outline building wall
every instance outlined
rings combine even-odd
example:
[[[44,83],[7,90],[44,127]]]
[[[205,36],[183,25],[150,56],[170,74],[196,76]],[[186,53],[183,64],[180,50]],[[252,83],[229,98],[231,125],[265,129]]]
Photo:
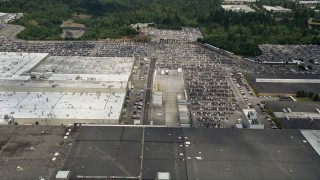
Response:
[[[82,93],[80,92],[87,93],[85,92],[92,93],[98,93],[96,92],[104,93],[108,93],[112,92],[117,93],[126,93],[126,89],[124,88],[93,88],[65,87],[54,87],[56,88],[48,87],[29,87],[26,85],[24,86],[12,86],[0,87],[2,92],[14,92],[12,91],[19,92],[69,92]],[[54,84],[56,83],[51,83]]]
[[[320,83],[320,79],[272,79],[260,78],[256,78],[256,82],[267,83]]]
[[[253,111],[255,111],[255,109],[243,109],[242,111],[242,115],[241,113],[242,117],[243,126],[244,128],[253,129],[264,129],[264,125],[260,124],[261,123],[257,124],[251,124],[251,123],[248,117],[247,118],[248,112]],[[258,114],[255,112],[256,117],[254,118],[258,119],[258,115],[257,117]]]
[[[242,120],[244,128],[250,128],[250,123],[246,113],[243,111],[242,112],[241,117],[242,115]]]
[[[6,19],[7,21],[9,14],[3,13],[4,14],[0,14],[0,23],[4,23]]]
[[[38,123],[38,125],[60,125],[65,124],[63,125],[70,124],[78,123],[85,124],[99,124],[114,125],[118,125],[119,123],[119,119],[53,119],[35,118],[15,118],[15,122],[17,122],[19,126],[20,125],[36,124],[37,121]]]

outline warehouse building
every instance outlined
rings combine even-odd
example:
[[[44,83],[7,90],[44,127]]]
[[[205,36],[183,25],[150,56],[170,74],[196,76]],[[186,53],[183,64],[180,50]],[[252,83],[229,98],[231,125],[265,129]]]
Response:
[[[255,12],[255,10],[250,7],[246,5],[231,5],[227,4],[229,5],[222,5],[222,8],[228,11],[231,10],[231,11],[240,12]]]
[[[155,179],[161,175],[173,180],[214,179],[244,180],[251,179],[287,179],[298,180],[302,179],[315,180],[320,178],[319,155],[319,144],[320,130],[261,130],[257,131],[253,130],[194,128],[137,127],[105,127],[73,126],[69,127],[61,126],[0,126],[1,145],[0,150],[0,179],[53,179],[58,178],[71,179]]]
[[[305,1],[298,1],[298,4],[307,6],[310,5],[315,5],[320,4],[320,1],[318,0],[305,0],[307,1],[303,0]]]
[[[0,68],[1,66],[0,73],[0,80],[30,80],[30,76],[26,74],[34,67],[38,65],[44,61],[50,55],[47,53],[24,53],[16,52],[18,53],[6,52],[0,52]]]
[[[268,6],[264,5],[263,8],[264,8],[268,11],[275,13],[292,12],[291,11],[293,10],[285,8],[284,8],[280,6]]]
[[[9,17],[9,14],[7,13],[1,13],[0,11],[0,24],[4,24]]]
[[[226,0],[223,2],[228,3],[238,4],[249,3],[254,3],[258,1],[259,0]]]
[[[255,109],[251,108],[252,109],[243,109],[242,112],[242,118],[243,126],[244,128],[255,129],[264,129],[264,125],[259,123],[258,115],[257,111]]]
[[[71,124],[77,123],[86,124],[119,124],[120,115],[125,94],[103,93],[57,93],[23,92],[5,92],[0,94],[0,123],[5,124],[11,123],[22,124],[52,125]]]
[[[272,94],[275,95],[294,95],[299,91],[303,90],[309,92],[320,93],[319,85],[320,83],[320,78],[318,74],[288,74],[272,73],[274,74],[268,73],[259,74],[257,73],[248,73],[247,75],[250,82],[254,87],[260,96]]]
[[[265,105],[271,108],[275,115],[279,120],[281,124],[284,129],[320,129],[320,103],[311,101],[310,102],[292,101],[267,101]]]
[[[314,29],[320,31],[320,22],[315,20],[316,19],[310,18],[308,21],[308,28],[310,29]],[[319,2],[320,4],[320,1]]]
[[[0,64],[2,67],[0,75],[0,124],[30,124],[51,125],[72,124],[76,123],[83,124],[119,124],[121,112],[133,66],[134,58],[128,57],[114,57],[110,58],[102,57],[69,57],[51,56],[47,53],[0,53]]]

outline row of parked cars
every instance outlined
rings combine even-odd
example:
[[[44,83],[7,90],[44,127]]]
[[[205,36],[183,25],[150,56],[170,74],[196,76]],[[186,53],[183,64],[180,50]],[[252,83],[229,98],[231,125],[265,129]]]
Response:
[[[136,94],[136,96],[133,107],[133,111],[132,118],[133,120],[140,119],[142,116],[143,102],[144,96],[144,92],[143,90],[139,90]]]

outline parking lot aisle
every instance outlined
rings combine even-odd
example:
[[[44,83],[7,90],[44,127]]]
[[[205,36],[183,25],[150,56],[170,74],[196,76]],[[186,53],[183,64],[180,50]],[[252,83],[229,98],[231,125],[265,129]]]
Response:
[[[242,96],[239,91],[236,87],[234,83],[231,79],[231,76],[229,71],[225,66],[224,71],[225,69],[225,73],[227,76],[227,78],[226,78],[228,82],[230,85],[230,87],[234,94],[236,99],[239,104],[239,106],[242,110],[242,108],[246,108],[247,106],[247,104],[242,97]]]
[[[96,46],[91,52],[89,56],[94,57],[96,56],[97,52],[101,47],[103,43],[103,41],[99,41],[96,45]]]

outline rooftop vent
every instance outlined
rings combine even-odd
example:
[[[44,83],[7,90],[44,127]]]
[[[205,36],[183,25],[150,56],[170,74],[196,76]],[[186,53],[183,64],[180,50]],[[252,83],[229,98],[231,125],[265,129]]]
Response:
[[[157,172],[156,180],[171,180],[171,174],[168,172]]]
[[[56,179],[62,180],[66,180],[69,179],[70,173],[70,171],[58,171],[57,176],[56,174]]]

